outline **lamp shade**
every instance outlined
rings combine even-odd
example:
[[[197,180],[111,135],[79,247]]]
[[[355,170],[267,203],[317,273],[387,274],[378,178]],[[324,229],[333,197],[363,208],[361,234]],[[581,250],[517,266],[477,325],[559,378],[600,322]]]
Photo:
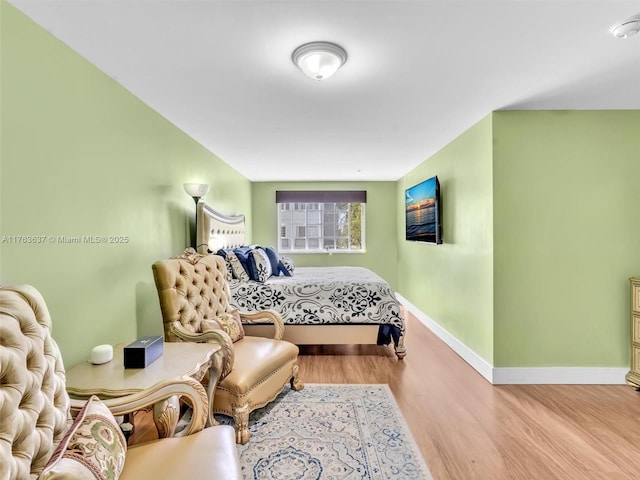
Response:
[[[188,195],[192,197],[196,197],[200,198],[207,194],[210,188],[208,184],[192,183],[184,183],[183,186],[185,191]]]
[[[327,42],[312,42],[300,46],[294,50],[292,57],[292,61],[309,77],[319,81],[330,77],[347,61],[347,54],[345,50],[338,45]]]
[[[224,236],[216,234],[211,236],[208,242],[208,250],[215,253],[216,252],[225,246]]]

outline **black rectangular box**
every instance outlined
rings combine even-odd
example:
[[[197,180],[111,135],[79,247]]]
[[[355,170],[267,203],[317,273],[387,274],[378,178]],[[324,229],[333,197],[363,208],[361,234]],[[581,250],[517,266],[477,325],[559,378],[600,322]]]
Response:
[[[162,355],[163,351],[163,336],[146,336],[140,338],[128,345],[124,347],[124,368],[145,368]]]

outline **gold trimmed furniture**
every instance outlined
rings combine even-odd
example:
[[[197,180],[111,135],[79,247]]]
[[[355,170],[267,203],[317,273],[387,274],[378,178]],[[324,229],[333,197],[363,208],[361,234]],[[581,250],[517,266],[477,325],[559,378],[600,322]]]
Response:
[[[124,369],[123,349],[128,343],[115,345],[112,361],[97,366],[87,361],[77,365],[66,372],[66,389],[71,397],[85,400],[96,394],[101,400],[116,398],[143,391],[158,383],[185,376],[194,378],[200,382],[207,371],[210,379],[207,386],[207,396],[211,405],[223,362],[223,353],[220,345],[210,344],[187,345],[180,343],[165,343],[160,357],[145,368],[135,369]],[[156,402],[153,406],[153,416],[160,438],[172,436],[179,419],[174,413],[179,412],[179,405],[176,398]],[[208,408],[207,426],[216,425],[211,408]]]
[[[226,352],[226,360],[214,398],[213,411],[233,418],[237,442],[243,444],[249,441],[248,421],[250,412],[272,402],[288,382],[294,390],[302,390],[303,384],[299,381],[297,360],[299,351],[297,346],[282,339],[284,332],[284,324],[279,314],[271,309],[257,312],[239,312],[231,308],[229,301],[230,294],[226,278],[227,268],[224,260],[220,256],[197,254],[194,249],[187,249],[183,254],[171,259],[157,261],[152,266],[162,314],[166,342],[218,342]],[[269,324],[273,326],[273,338],[244,335],[243,324]]]
[[[102,478],[138,479],[151,478],[156,480],[181,478],[198,479],[241,479],[240,466],[232,427],[216,426],[204,429],[208,410],[207,394],[201,384],[193,378],[185,377],[164,381],[142,391],[103,401],[94,396],[87,401],[71,400],[65,389],[65,371],[59,349],[51,334],[52,323],[44,298],[33,286],[0,287],[0,458],[0,476],[1,480]],[[178,395],[192,407],[193,413],[190,422],[172,437],[128,447],[115,418]]]
[[[640,277],[630,277],[631,295],[631,368],[626,376],[626,380],[629,385],[640,390]]]
[[[229,282],[231,304],[243,310],[258,310],[272,306],[280,314],[286,327],[283,339],[298,345],[310,345],[367,344],[372,345],[393,344],[397,359],[403,359],[408,354],[405,344],[406,326],[402,308],[389,284],[371,270],[358,267],[302,267],[290,272],[290,277],[276,273],[275,258],[270,258],[272,275],[263,282],[245,281],[242,265],[235,265],[232,256],[229,260],[233,276]],[[248,246],[251,241],[246,238],[245,219],[243,215],[225,215],[218,212],[201,200],[197,205],[197,249],[199,253],[217,253],[220,249],[228,251]],[[248,335],[265,335],[261,326],[250,325],[245,329]],[[319,295],[306,295],[311,291],[318,291]],[[341,293],[334,297],[333,292]],[[344,294],[345,302],[340,300]]]

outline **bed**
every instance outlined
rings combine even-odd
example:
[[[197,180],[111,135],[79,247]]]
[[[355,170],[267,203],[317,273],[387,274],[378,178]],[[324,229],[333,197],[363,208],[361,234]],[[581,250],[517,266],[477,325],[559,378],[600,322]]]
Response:
[[[251,311],[271,308],[280,313],[286,326],[284,338],[298,345],[357,344],[393,345],[398,359],[407,356],[404,341],[406,329],[401,306],[388,283],[366,267],[295,267],[291,276],[270,276],[263,282],[249,280],[229,279],[232,305],[243,311]],[[244,215],[228,216],[215,211],[204,202],[199,202],[197,210],[197,244],[199,253],[215,252],[246,246]],[[269,326],[253,325],[246,328],[248,334],[265,334]]]

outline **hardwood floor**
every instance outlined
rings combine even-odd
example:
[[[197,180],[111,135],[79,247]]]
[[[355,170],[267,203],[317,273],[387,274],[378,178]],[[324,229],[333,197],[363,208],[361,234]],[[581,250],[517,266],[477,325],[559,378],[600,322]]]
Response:
[[[415,318],[407,313],[408,331],[406,339],[408,354],[404,360],[397,360],[391,348],[371,346],[302,346],[299,361],[301,379],[306,383],[385,383],[389,385],[435,480],[492,479],[579,480],[617,480],[640,479],[640,393],[627,386],[569,385],[524,385],[492,386]],[[142,439],[144,427],[136,420],[136,437]]]

